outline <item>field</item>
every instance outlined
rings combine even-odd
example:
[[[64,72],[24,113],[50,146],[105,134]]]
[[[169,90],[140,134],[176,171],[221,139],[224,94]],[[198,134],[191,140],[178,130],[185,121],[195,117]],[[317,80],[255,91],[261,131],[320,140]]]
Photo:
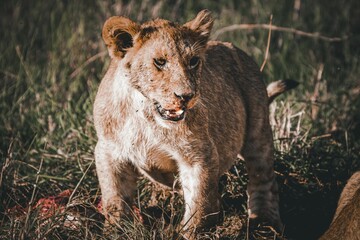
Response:
[[[212,34],[212,39],[232,42],[253,57],[260,66],[267,60],[263,70],[264,80],[267,84],[273,80],[291,78],[301,83],[296,89],[279,97],[270,107],[276,154],[275,168],[280,189],[281,216],[285,226],[284,232],[278,239],[317,239],[328,227],[335,211],[339,195],[348,178],[360,168],[360,31],[360,0],[343,1],[307,0],[282,1],[278,0],[268,1],[250,0],[246,1],[214,0],[201,1],[129,0],[123,1],[81,0],[77,1],[59,0],[37,1],[1,0],[0,11],[0,239],[181,239],[173,227],[180,219],[183,210],[181,197],[177,191],[165,192],[143,179],[138,182],[139,188],[134,204],[137,217],[134,221],[126,221],[121,225],[118,238],[102,236],[103,216],[98,212],[101,195],[97,180],[93,154],[96,138],[92,115],[92,107],[97,88],[107,68],[110,59],[101,37],[102,24],[111,15],[125,15],[140,22],[159,17],[183,23],[195,16],[198,11],[205,8],[211,10],[216,20]],[[269,229],[248,234],[246,224],[246,188],[247,176],[243,161],[238,160],[235,166],[221,178],[221,191],[223,211],[223,220],[213,230],[203,234],[200,239],[276,239]],[[237,24],[269,24],[272,15],[271,25],[284,28],[273,29],[269,38],[269,31],[264,25],[246,26]]]

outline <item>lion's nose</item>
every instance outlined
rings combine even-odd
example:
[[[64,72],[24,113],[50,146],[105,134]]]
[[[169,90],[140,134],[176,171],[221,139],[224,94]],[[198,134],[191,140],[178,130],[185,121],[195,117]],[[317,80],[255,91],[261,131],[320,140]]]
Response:
[[[179,94],[175,92],[174,91],[175,96],[180,99],[183,103],[187,103],[194,97],[194,93],[185,93]]]

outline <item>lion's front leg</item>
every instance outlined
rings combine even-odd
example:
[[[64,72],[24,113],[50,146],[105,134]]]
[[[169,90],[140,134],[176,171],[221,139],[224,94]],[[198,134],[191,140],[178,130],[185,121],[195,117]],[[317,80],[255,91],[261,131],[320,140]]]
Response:
[[[180,179],[182,185],[185,203],[185,211],[182,223],[183,231],[186,237],[191,239],[195,237],[196,231],[206,227],[214,225],[218,219],[220,200],[218,190],[218,168],[213,166],[212,163],[206,162],[198,162],[193,164],[183,163],[179,164]]]
[[[125,161],[115,160],[111,158],[111,155],[101,143],[100,141],[96,147],[95,152],[96,168],[100,185],[102,196],[102,210],[106,220],[106,226],[116,224],[119,222],[121,216],[131,216],[131,205],[136,187],[136,182],[139,175],[133,165]]]

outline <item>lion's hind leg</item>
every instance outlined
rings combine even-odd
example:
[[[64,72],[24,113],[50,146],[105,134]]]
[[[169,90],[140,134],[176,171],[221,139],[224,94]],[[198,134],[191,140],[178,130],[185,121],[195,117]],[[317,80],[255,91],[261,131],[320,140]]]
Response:
[[[262,223],[269,224],[279,231],[282,227],[279,211],[279,203],[278,188],[273,167],[273,145],[271,129],[267,119],[257,119],[252,122],[254,127],[249,130],[243,151],[249,178],[249,182],[247,187],[248,201],[248,207],[250,223]]]

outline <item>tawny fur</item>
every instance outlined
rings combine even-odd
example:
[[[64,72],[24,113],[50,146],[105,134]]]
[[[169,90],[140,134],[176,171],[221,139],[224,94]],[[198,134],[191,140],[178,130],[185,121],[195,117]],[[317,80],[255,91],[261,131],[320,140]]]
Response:
[[[281,224],[278,203],[278,189],[273,168],[273,142],[268,113],[269,98],[258,67],[254,61],[242,51],[229,43],[208,40],[213,23],[210,13],[204,9],[191,21],[182,25],[159,19],[140,25],[124,17],[112,17],[104,24],[103,37],[112,58],[109,68],[100,85],[94,105],[94,119],[98,140],[95,151],[96,166],[102,194],[104,212],[109,223],[116,222],[124,214],[128,214],[139,174],[143,174],[152,180],[166,186],[172,187],[176,175],[180,179],[186,205],[183,220],[188,238],[194,230],[214,224],[217,220],[219,209],[218,179],[232,164],[239,153],[245,158],[249,177],[247,191],[249,196],[248,205],[250,219],[265,221],[280,229]],[[274,93],[276,94],[285,90],[275,86]]]
[[[352,175],[342,192],[339,200],[337,209],[335,215],[331,224],[329,228],[326,232],[320,239],[323,240],[360,240],[360,170]]]

